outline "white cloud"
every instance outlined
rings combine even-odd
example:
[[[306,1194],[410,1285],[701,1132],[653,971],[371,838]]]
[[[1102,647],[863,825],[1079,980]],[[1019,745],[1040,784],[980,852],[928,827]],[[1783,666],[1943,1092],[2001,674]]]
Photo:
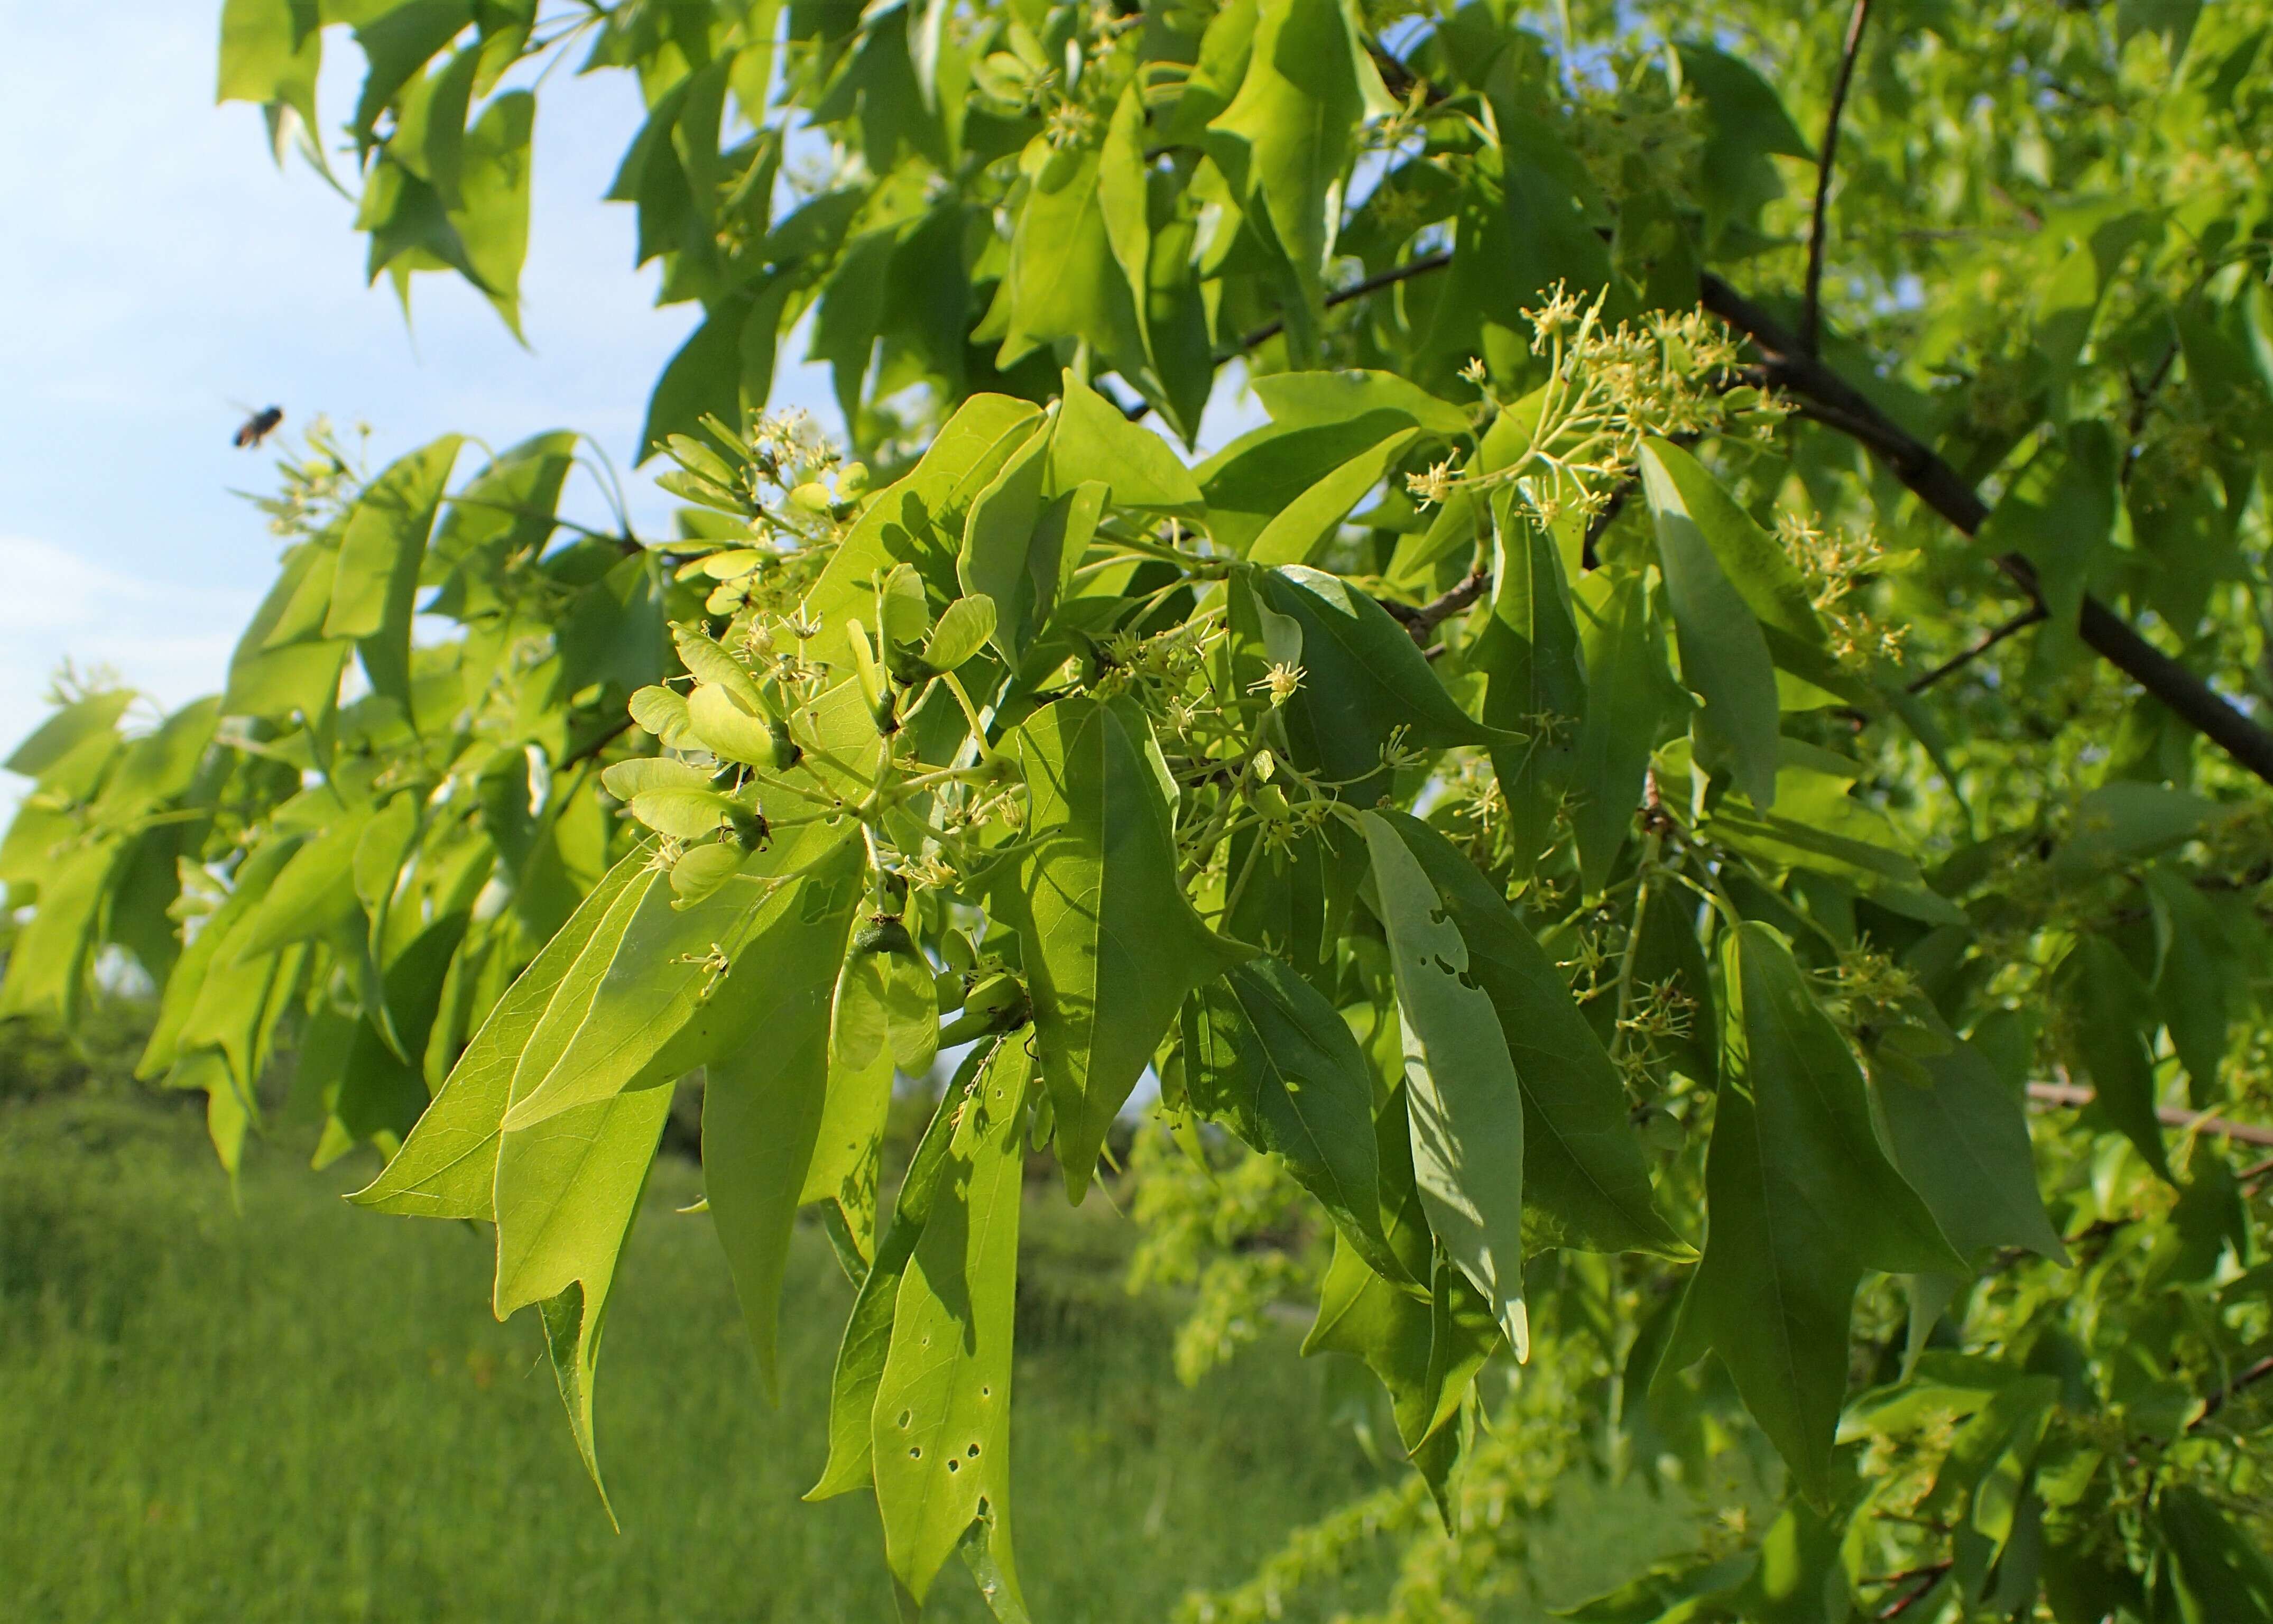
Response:
[[[216,688],[239,632],[259,600],[257,588],[161,583],[35,538],[0,535],[0,756],[40,723],[47,710],[43,696],[54,673],[67,658],[83,668],[102,665],[168,710]],[[0,798],[12,802],[13,795],[0,788]]]

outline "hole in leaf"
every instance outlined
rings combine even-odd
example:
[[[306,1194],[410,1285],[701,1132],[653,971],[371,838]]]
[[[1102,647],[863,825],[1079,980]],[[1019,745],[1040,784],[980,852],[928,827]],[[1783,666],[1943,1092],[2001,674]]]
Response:
[[[904,1410],[900,1413],[896,1423],[901,1428],[905,1429],[911,1424],[911,1410]]]
[[[920,1460],[922,1454],[921,1446],[912,1446],[909,1451],[909,1457],[912,1460]]]
[[[967,1453],[968,1456],[974,1459],[979,1457],[980,1454],[980,1447],[976,1441],[968,1446]]]
[[[958,1472],[961,1463],[959,1460],[950,1457],[947,1462],[947,1470],[950,1475]]]

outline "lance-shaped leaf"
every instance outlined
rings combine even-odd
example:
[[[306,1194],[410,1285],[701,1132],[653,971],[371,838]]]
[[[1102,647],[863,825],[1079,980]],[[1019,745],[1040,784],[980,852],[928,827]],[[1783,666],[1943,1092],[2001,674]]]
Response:
[[[560,1113],[527,1131],[503,1135],[495,1174],[498,1262],[493,1311],[501,1320],[522,1306],[541,1302],[548,1348],[581,1456],[606,1504],[594,1431],[594,1386],[602,1329],[617,1262],[636,1211],[671,1100],[668,1088],[634,1092]]]
[[[1259,956],[1199,989],[1185,1005],[1186,1085],[1194,1109],[1228,1124],[1250,1147],[1283,1156],[1291,1173],[1324,1205],[1338,1228],[1373,1270],[1396,1279],[1407,1274],[1383,1231],[1378,1154],[1375,1140],[1372,1076],[1348,1028],[1332,1004],[1280,960]]]
[[[1417,428],[1399,426],[1324,475],[1270,519],[1250,545],[1248,555],[1252,562],[1266,565],[1306,563],[1324,551],[1338,534],[1342,523],[1362,499],[1376,488],[1421,433]]]
[[[2096,1111],[2132,1141],[2154,1171],[2173,1184],[2157,1114],[2158,1089],[2149,1042],[2159,1020],[2149,992],[2116,944],[2095,935],[2082,939],[2059,970],[2059,985],[2074,1014],[2078,1039],[2077,1057],[2096,1089]]]
[[[818,976],[825,988],[840,959],[858,897],[862,850],[859,838],[815,823],[767,853],[754,853],[742,870],[693,906],[679,907],[667,885],[648,885],[586,1009],[549,1008],[524,1056],[505,1124],[508,1131],[533,1125],[556,1113],[682,1072],[727,1052],[757,1025],[780,989]]]
[[[828,1093],[831,992],[859,895],[857,883],[844,883],[831,894],[808,890],[790,906],[761,908],[769,915],[754,950],[736,969],[742,981],[724,990],[739,1004],[734,1022],[743,1034],[709,1061],[701,1116],[704,1186],[711,1215],[727,1256],[767,1395],[777,1397],[776,1327],[780,1294],[796,1213],[815,1149]],[[857,875],[858,841],[832,854],[831,863],[846,876]]]
[[[1017,1248],[1028,1085],[1031,1065],[1024,1043],[1015,1037],[999,1044],[958,1110],[933,1204],[897,1289],[889,1343],[872,1411],[874,1484],[890,1567],[918,1603],[975,1520],[989,1521],[995,1560],[1008,1571],[1009,1432]]]
[[[373,690],[398,700],[408,710],[410,702],[410,635],[421,568],[444,487],[463,440],[458,435],[446,435],[395,462],[365,488],[349,514],[341,544],[323,634],[327,638],[355,638]]]
[[[804,1498],[818,1501],[873,1482],[872,1415],[889,1345],[899,1287],[941,1189],[942,1174],[962,1109],[977,1078],[1001,1048],[1024,1041],[1015,1033],[999,1040],[992,1048],[975,1046],[945,1092],[917,1147],[895,1200],[891,1220],[856,1296],[832,1374],[829,1404],[829,1453],[821,1479]]]
[[[1433,827],[1401,814],[1379,811],[1372,816],[1392,827],[1422,868],[1465,944],[1468,974],[1491,1002],[1520,1086],[1523,1104],[1524,1197],[1530,1248],[1566,1245],[1602,1252],[1640,1251],[1683,1261],[1696,1255],[1657,1208],[1640,1146],[1628,1116],[1626,1092],[1607,1052],[1574,1002],[1561,973],[1469,861]]]
[[[1340,467],[1381,442],[1411,432],[1410,417],[1401,410],[1377,409],[1348,419],[1292,425],[1271,424],[1242,434],[1193,471],[1208,506],[1204,523],[1211,538],[1223,547],[1244,553],[1278,515]]]
[[[1994,1247],[2022,1246],[2065,1265],[2068,1256],[2044,1209],[2038,1189],[2022,1101],[2001,1083],[1986,1057],[1963,1040],[1944,1034],[1949,1047],[1903,1068],[1872,1068],[1872,1088],[1896,1165],[1926,1205],[1954,1247],[1970,1259]]]
[[[1861,1071],[1840,1032],[1814,1000],[1786,943],[1768,927],[1747,921],[1730,933],[1724,957],[1731,1065],[1720,1087],[1707,1169],[1708,1230],[1704,1256],[1687,1287],[1658,1380],[1710,1351],[1719,1354],[1750,1410],[1811,1499],[1827,1495],[1833,1440],[1847,1390],[1849,1325],[1854,1292],[1864,1271],[1963,1273],[1966,1268],[1921,1200],[1879,1147]]]
[[[1074,1198],[1084,1192],[1109,1124],[1136,1086],[1188,992],[1247,956],[1245,950],[1208,931],[1182,892],[1167,806],[1138,741],[1145,727],[1140,716],[1086,698],[1067,698],[1047,706],[1024,724],[1006,747],[1022,760],[1031,801],[1026,842],[1013,876],[1042,1073],[1055,1110],[1058,1153]]]
[[[498,1145],[515,1068],[533,1031],[589,944],[609,934],[608,920],[634,879],[648,873],[650,851],[644,844],[614,865],[493,1007],[396,1155],[371,1183],[349,1199],[382,1212],[461,1219],[491,1220]],[[616,924],[617,936],[630,915],[626,908]]]
[[[1382,749],[1400,727],[1407,743],[1422,748],[1517,744],[1520,736],[1476,722],[1456,704],[1407,633],[1373,598],[1329,574],[1298,565],[1256,572],[1251,578],[1260,605],[1299,626],[1302,680],[1285,709],[1288,735],[1297,755],[1331,780],[1362,782],[1382,771]]]
[[[1651,440],[1644,454],[1656,471],[1658,482],[1695,528],[1719,570],[1754,619],[1775,666],[1857,704],[1875,703],[1870,682],[1841,666],[1830,650],[1828,631],[1789,551],[1757,523],[1689,453],[1665,440]]]
[[[1774,670],[1759,623],[1729,578],[1689,504],[1681,473],[1703,474],[1684,453],[1663,442],[1648,441],[1639,452],[1643,486],[1654,518],[1659,554],[1679,643],[1684,682],[1705,701],[1692,719],[1700,764],[1727,773],[1737,787],[1765,810],[1774,798],[1778,756],[1779,705]]]
[[[1586,576],[1573,594],[1587,669],[1587,708],[1575,743],[1572,778],[1577,801],[1572,815],[1585,891],[1591,897],[1605,884],[1632,827],[1648,763],[1665,718],[1671,681],[1666,669],[1663,638],[1650,609],[1647,584],[1643,575],[1600,569]]]
[[[1528,1356],[1528,1327],[1522,1294],[1525,1125],[1520,1086],[1495,1010],[1471,970],[1468,949],[1439,893],[1395,826],[1377,812],[1362,815],[1393,969],[1402,1026],[1414,1177],[1433,1230],[1454,1261],[1486,1298],[1519,1360]]]
[[[1510,500],[1494,501],[1493,592],[1489,611],[1471,647],[1471,662],[1488,678],[1481,716],[1488,725],[1528,736],[1527,742],[1493,749],[1494,771],[1512,820],[1511,838],[1517,864],[1527,874],[1551,838],[1557,800],[1572,780],[1579,730],[1587,713],[1587,670],[1560,554],[1551,534],[1520,514]]]
[[[2180,1624],[2273,1624],[2273,1565],[2247,1533],[2237,1526],[2200,1491],[2184,1485],[2164,1489],[2157,1508],[2157,1522],[2171,1557],[2171,1596]]]

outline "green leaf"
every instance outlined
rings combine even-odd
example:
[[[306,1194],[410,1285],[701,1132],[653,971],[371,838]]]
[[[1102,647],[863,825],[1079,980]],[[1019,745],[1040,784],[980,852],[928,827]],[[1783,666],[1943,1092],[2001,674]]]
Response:
[[[320,21],[316,0],[223,0],[216,102],[241,101],[263,104],[281,103],[294,109],[311,132],[317,126],[315,95],[321,58]]]
[[[1044,492],[1053,435],[1051,425],[1033,433],[971,503],[956,571],[964,594],[987,598],[995,609],[994,642],[1014,670],[1049,606],[1030,568],[1037,528],[1041,524],[1046,500]],[[1054,594],[1057,575],[1054,559],[1048,583]]]
[[[1062,340],[1084,341],[1101,356],[1142,355],[1132,289],[1116,258],[1108,231],[1099,148],[1056,149],[1039,139],[1035,172],[1013,229],[1001,296],[1007,302],[1008,323],[994,362],[1006,372],[1037,350]]]
[[[1382,1228],[1380,1177],[1375,1134],[1372,1074],[1335,1007],[1279,959],[1259,956],[1199,989],[1186,1006],[1186,1081],[1194,1109],[1229,1124],[1249,1147],[1281,1156],[1296,1179],[1317,1198],[1371,1269],[1396,1280],[1406,1274]]]
[[[1746,921],[1730,932],[1724,952],[1730,1065],[1721,1084],[1707,1168],[1708,1231],[1703,1259],[1688,1284],[1657,1380],[1711,1351],[1720,1355],[1749,1409],[1811,1500],[1828,1498],[1833,1438],[1847,1392],[1849,1323],[1855,1289],[1866,1268],[1894,1273],[1966,1272],[1926,1207],[1879,1147],[1861,1072],[1840,1033],[1813,999],[1786,943],[1768,927]]]
[[[1432,1228],[1450,1255],[1488,1302],[1519,1361],[1528,1355],[1529,1336],[1522,1281],[1525,1128],[1520,1087],[1493,1006],[1471,970],[1468,949],[1436,887],[1395,826],[1377,812],[1362,815],[1402,1017],[1414,1176]]]
[[[1409,426],[1394,431],[1324,476],[1269,520],[1249,548],[1249,560],[1259,565],[1303,564],[1320,553],[1334,540],[1345,518],[1381,481],[1420,433]]]
[[[848,670],[852,657],[844,628],[850,620],[874,618],[874,578],[901,562],[911,562],[946,596],[950,596],[967,513],[1015,453],[1032,438],[1042,413],[1031,403],[1001,395],[973,395],[941,429],[912,472],[881,492],[846,535],[804,600],[803,618],[821,627],[807,656]]]
[[[1737,799],[1723,799],[1706,823],[1712,838],[1767,868],[1794,868],[1829,876],[1900,914],[1933,925],[1965,924],[1963,910],[1927,887],[1921,869],[1887,816],[1848,793],[1864,770],[1844,756],[1789,739],[1781,741],[1776,809],[1759,814]]]
[[[302,844],[267,886],[232,941],[232,954],[236,962],[244,963],[293,943],[324,936],[361,912],[350,881],[357,846],[365,826],[364,818],[349,818]]]
[[[896,1198],[891,1222],[859,1286],[845,1329],[832,1377],[829,1406],[829,1455],[821,1479],[804,1498],[817,1501],[868,1485],[873,1481],[873,1412],[891,1339],[899,1286],[941,1192],[952,1140],[971,1088],[988,1062],[1001,1049],[1022,1042],[1015,1033],[987,1048],[974,1047],[944,1094],[916,1148]]]
[[[1055,431],[1048,447],[1048,489],[1066,492],[1088,481],[1099,481],[1109,487],[1111,502],[1118,507],[1196,520],[1204,515],[1206,507],[1194,474],[1163,438],[1126,417],[1069,369],[1063,373],[1063,395]]]
[[[1183,895],[1167,807],[1136,739],[1144,729],[1141,716],[1086,698],[1063,698],[1036,712],[1004,744],[1023,763],[1031,802],[1024,850],[1008,883],[1018,914],[1041,1069],[1055,1112],[1059,1157],[1074,1199],[1084,1192],[1107,1129],[1148,1064],[1187,993],[1246,957],[1247,951],[1209,932]]]
[[[2273,1624],[2273,1568],[2253,1541],[2199,1491],[2180,1484],[2164,1488],[2157,1507],[2157,1522],[2171,1557],[2171,1592],[2181,1624]]]
[[[1207,148],[1249,211],[1265,215],[1313,311],[1322,304],[1324,272],[1338,226],[1339,195],[1365,101],[1357,66],[1358,49],[1341,7],[1332,0],[1262,0],[1245,76],[1233,102],[1207,126]]]
[[[1299,425],[1269,425],[1243,434],[1192,471],[1208,506],[1204,523],[1210,537],[1221,547],[1244,553],[1279,513],[1337,470],[1384,441],[1413,432],[1408,416],[1399,410],[1378,410],[1347,420]]]
[[[105,761],[115,744],[116,725],[136,695],[131,689],[118,688],[90,695],[57,709],[0,764],[0,770],[38,780],[47,786],[57,779],[73,783],[74,793],[83,793],[93,788],[92,777],[71,770],[90,761]]]
[[[2075,1023],[2076,1060],[2095,1087],[2097,1114],[2129,1139],[2157,1176],[2175,1184],[2157,1114],[2159,1089],[2149,1043],[2159,1021],[2149,992],[2115,944],[2095,935],[2082,939],[2059,973],[2059,987]]]
[[[495,97],[463,137],[459,183],[461,202],[448,213],[463,246],[474,279],[516,337],[521,336],[518,284],[527,250],[530,192],[531,147],[536,103],[534,94],[519,89]]]
[[[1261,605],[1294,621],[1301,632],[1302,683],[1285,708],[1288,738],[1301,763],[1339,783],[1363,783],[1383,771],[1383,748],[1399,728],[1409,744],[1424,748],[1516,742],[1519,736],[1476,723],[1455,703],[1406,630],[1375,600],[1335,575],[1298,565],[1289,565],[1249,576]],[[1343,793],[1361,803],[1369,797],[1354,788]]]
[[[1604,570],[1589,573],[1574,592],[1579,633],[1587,660],[1587,710],[1575,743],[1571,780],[1578,801],[1572,813],[1585,892],[1591,897],[1602,890],[1631,831],[1649,761],[1665,718],[1670,680],[1665,667],[1662,638],[1650,609],[1647,583],[1641,575]]]
[[[1396,372],[1347,368],[1340,371],[1296,371],[1275,373],[1255,380],[1251,388],[1273,424],[1288,430],[1339,423],[1375,413],[1398,413],[1433,437],[1459,440],[1472,432],[1468,411],[1430,394]]]
[[[1572,779],[1579,733],[1587,711],[1587,673],[1560,554],[1547,530],[1518,515],[1510,502],[1494,502],[1493,593],[1489,610],[1470,650],[1471,663],[1488,679],[1480,717],[1488,726],[1528,736],[1525,744],[1495,748],[1493,770],[1512,819],[1511,842],[1519,873],[1527,876],[1552,835],[1557,801]]]
[[[993,599],[981,596],[958,598],[943,609],[922,650],[921,658],[931,670],[943,673],[958,670],[991,639],[997,617]]]
[[[634,881],[649,874],[650,850],[643,845],[615,864],[492,1008],[395,1156],[371,1184],[348,1199],[381,1212],[447,1218],[492,1220],[497,1150],[516,1066],[540,1020],[589,943],[610,935],[609,919],[614,915],[618,937],[632,910],[616,906]]]
[[[377,124],[385,109],[423,68],[473,20],[473,0],[404,0],[356,24],[354,35],[368,58],[368,70],[351,127],[360,149],[367,149],[374,141]]]
[[[1595,1033],[1572,1001],[1563,974],[1471,862],[1431,826],[1399,813],[1377,812],[1417,860],[1466,947],[1468,974],[1490,1000],[1522,1093],[1527,1245],[1534,1251],[1558,1244],[1602,1252],[1638,1251],[1685,1262],[1696,1253],[1672,1229],[1656,1204],[1641,1147],[1629,1117],[1626,1090]]]
[[[606,1504],[596,1455],[593,1388],[604,1315],[618,1261],[636,1212],[670,1105],[670,1090],[650,1088],[561,1112],[529,1131],[504,1134],[496,1170],[497,1270],[492,1304],[500,1320],[529,1304],[543,1304],[547,1342],[580,1454]]]
[[[891,1570],[919,1604],[974,1520],[990,1521],[995,1559],[1009,1568],[1009,1413],[1018,1229],[1031,1059],[1015,1035],[999,1044],[958,1110],[934,1199],[896,1290],[890,1339],[872,1410],[874,1483]]]
[[[348,515],[323,631],[326,638],[355,638],[372,689],[410,708],[410,640],[415,605],[425,550],[449,473],[463,441],[452,433],[394,462],[364,490]]]
[[[777,1400],[776,1322],[795,1216],[817,1145],[829,1085],[829,1042],[832,990],[858,891],[851,887],[833,910],[803,899],[804,914],[767,907],[766,932],[746,959],[749,974],[727,993],[740,1005],[732,1018],[748,1040],[723,1047],[709,1062],[701,1123],[704,1187],[711,1215],[724,1245],[768,1398]],[[857,874],[858,841],[838,847],[836,866],[847,875]]]
[[[2068,1255],[2042,1205],[2023,1103],[1999,1081],[1987,1059],[1962,1039],[1951,1038],[1947,1049],[1919,1058],[1917,1070],[1872,1069],[1872,1091],[1895,1165],[1927,1206],[1942,1232],[1960,1253],[1975,1259],[1990,1249],[2017,1245],[2066,1265]]]
[[[746,860],[740,873],[691,906],[679,906],[665,887],[646,887],[588,1007],[570,1011],[550,1010],[531,1041],[504,1124],[510,1131],[536,1125],[552,1115],[672,1078],[725,1053],[769,1019],[776,1003],[817,983],[826,995],[859,899],[863,847],[858,838],[815,823]],[[549,1054],[542,1071],[531,1063]]]
[[[1652,440],[1640,449],[1641,481],[1655,521],[1658,549],[1679,643],[1684,683],[1702,696],[1704,707],[1692,717],[1699,764],[1728,774],[1735,786],[1765,811],[1774,801],[1778,757],[1779,706],[1774,670],[1759,623],[1726,575],[1689,503],[1686,487],[1704,480],[1702,470],[1677,447]]]

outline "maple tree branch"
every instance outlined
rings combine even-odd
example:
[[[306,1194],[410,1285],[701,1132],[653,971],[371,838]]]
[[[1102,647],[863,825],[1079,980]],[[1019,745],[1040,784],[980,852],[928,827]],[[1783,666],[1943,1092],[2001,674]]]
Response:
[[[1879,1620],[1885,1620],[1897,1619],[1922,1602],[1939,1583],[1954,1566],[1954,1562],[1945,1561],[1917,1570],[1911,1576],[1919,1581],[1913,1589],[1895,1599],[1874,1616]]]
[[[1977,535],[1991,509],[1956,470],[1816,357],[1807,353],[1779,321],[1709,271],[1699,277],[1703,306],[1749,338],[1764,360],[1759,374],[1767,384],[1798,397],[1807,416],[1849,433],[1877,455],[1914,494],[1969,538]],[[2185,722],[2226,750],[2239,764],[2273,784],[2273,735],[2180,662],[2162,651],[2099,599],[2087,593],[2081,599],[2076,627],[2082,640]],[[1996,556],[1995,566],[2035,605],[2049,606],[2032,563],[2017,553]]]
[[[1828,223],[1828,197],[1842,116],[1869,12],[1870,0],[1855,0],[1845,35],[1842,60],[1830,102],[1818,166],[1804,296],[1798,338],[1806,353],[1813,355],[1819,351],[1820,320],[1820,291]]]
[[[2254,1383],[2273,1376],[2273,1356],[2267,1356],[2240,1372],[2221,1389],[2206,1400],[2202,1413],[2189,1424],[2189,1430],[2201,1426],[2211,1419],[2234,1395]]]
[[[2273,1127],[2234,1122],[2206,1113],[2198,1113],[2175,1107],[2157,1107],[2155,1113],[2158,1121],[2165,1125],[2210,1134],[2244,1144],[2273,1147]],[[2075,1084],[2058,1082],[2031,1082],[2026,1085],[2027,1098],[2045,1106],[2082,1107],[2092,1103],[2097,1095],[2093,1089]]]
[[[1429,635],[1439,623],[1470,606],[1489,588],[1492,578],[1490,569],[1480,562],[1459,583],[1425,605],[1413,606],[1386,599],[1379,600],[1384,609],[1403,624],[1416,644],[1426,645]]]
[[[1981,636],[1964,650],[1907,684],[1907,692],[1917,694],[1982,657],[2009,636],[2048,619],[2048,613],[2041,604],[2032,604],[2016,615]]]
[[[1398,265],[1326,296],[1323,304],[1329,309],[1362,297],[1417,275],[1444,268],[1452,261],[1450,251],[1443,251]],[[1242,337],[1236,354],[1250,350],[1281,333],[1286,326],[1283,317],[1264,324]],[[1219,361],[1233,357],[1219,357]]]

